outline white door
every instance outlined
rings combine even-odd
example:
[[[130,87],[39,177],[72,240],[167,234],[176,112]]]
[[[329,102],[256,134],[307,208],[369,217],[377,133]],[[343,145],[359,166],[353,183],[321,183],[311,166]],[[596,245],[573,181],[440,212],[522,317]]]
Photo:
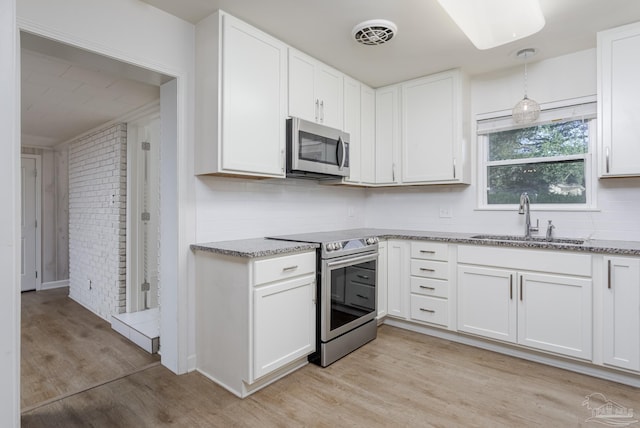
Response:
[[[36,190],[37,184],[37,169],[36,158],[30,157],[22,157],[21,162],[21,198],[22,203],[21,216],[21,246],[22,250],[21,263],[21,291],[35,290],[38,279],[37,266],[37,232],[38,228],[37,221],[37,194]]]

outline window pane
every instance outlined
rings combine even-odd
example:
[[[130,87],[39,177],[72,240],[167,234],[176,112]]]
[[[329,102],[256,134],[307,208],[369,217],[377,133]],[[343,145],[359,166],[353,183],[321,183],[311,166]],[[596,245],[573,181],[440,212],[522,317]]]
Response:
[[[568,122],[549,124],[499,132],[489,134],[489,141],[488,160],[493,161],[567,155],[588,153],[588,122],[577,120]]]
[[[518,204],[521,192],[528,192],[532,203],[586,204],[585,177],[585,170],[584,159],[558,162],[535,163],[515,165],[491,166],[487,167],[488,179],[488,189],[487,200],[488,204]]]

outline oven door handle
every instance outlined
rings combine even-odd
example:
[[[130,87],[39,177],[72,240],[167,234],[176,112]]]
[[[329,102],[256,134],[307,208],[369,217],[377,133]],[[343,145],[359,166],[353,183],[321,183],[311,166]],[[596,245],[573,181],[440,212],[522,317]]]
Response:
[[[378,256],[377,252],[372,254],[370,254],[354,257],[350,257],[346,259],[342,259],[325,263],[327,267],[332,268],[339,266],[347,266],[366,261],[376,260]]]

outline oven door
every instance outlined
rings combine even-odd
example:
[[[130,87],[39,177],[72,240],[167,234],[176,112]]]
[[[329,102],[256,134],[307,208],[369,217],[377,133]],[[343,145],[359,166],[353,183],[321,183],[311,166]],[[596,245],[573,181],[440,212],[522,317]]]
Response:
[[[326,342],[347,332],[375,318],[377,314],[376,272],[377,268],[378,256],[377,252],[355,255],[323,260],[322,271],[320,329],[321,341]]]

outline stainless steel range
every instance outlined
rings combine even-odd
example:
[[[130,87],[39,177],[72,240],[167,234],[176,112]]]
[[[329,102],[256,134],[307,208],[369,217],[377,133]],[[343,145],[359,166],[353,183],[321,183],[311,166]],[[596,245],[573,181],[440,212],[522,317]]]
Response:
[[[317,260],[318,283],[317,292],[317,317],[316,352],[309,357],[309,361],[325,367],[370,341],[376,338],[377,328],[376,276],[378,257],[378,238],[374,236],[362,236],[356,231],[326,232],[280,236],[270,238],[300,242],[320,243]]]

